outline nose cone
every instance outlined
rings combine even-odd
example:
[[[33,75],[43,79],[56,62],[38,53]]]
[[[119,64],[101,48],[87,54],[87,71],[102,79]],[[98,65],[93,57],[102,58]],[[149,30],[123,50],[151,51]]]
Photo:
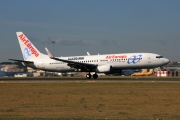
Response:
[[[170,61],[170,60],[166,58],[165,57],[163,61],[165,65],[169,63]]]

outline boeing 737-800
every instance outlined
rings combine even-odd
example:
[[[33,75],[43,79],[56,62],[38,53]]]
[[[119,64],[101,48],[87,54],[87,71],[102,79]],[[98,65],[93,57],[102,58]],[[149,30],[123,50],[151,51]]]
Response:
[[[17,62],[22,62],[27,66],[36,69],[40,69],[45,71],[60,72],[70,72],[74,71],[81,72],[87,72],[89,73],[85,76],[90,79],[92,76],[94,79],[98,78],[97,72],[98,73],[103,73],[107,74],[118,73],[122,72],[122,70],[127,69],[137,69],[152,68],[159,67],[165,65],[169,63],[169,60],[160,55],[152,53],[126,53],[112,54],[92,55],[89,54],[85,56],[77,56],[61,57],[57,57],[53,56],[47,48],[45,48],[48,55],[46,55],[40,52],[31,42],[22,32],[16,32],[17,36],[20,46],[24,60],[10,59],[8,60],[19,61]],[[90,72],[95,72],[95,74],[91,75]]]

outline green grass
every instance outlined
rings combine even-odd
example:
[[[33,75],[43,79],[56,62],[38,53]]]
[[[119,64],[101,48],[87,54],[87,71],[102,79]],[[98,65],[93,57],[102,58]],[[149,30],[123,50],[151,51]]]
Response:
[[[80,82],[74,83],[61,83],[57,82],[51,83],[40,83],[0,83],[0,119],[7,120],[61,120],[78,120],[107,119],[140,120],[173,119],[175,120],[180,118],[180,103],[179,105],[180,97],[180,83],[170,83],[156,82],[140,83],[142,82],[134,83],[117,82],[115,83],[104,83],[98,82],[84,83]]]

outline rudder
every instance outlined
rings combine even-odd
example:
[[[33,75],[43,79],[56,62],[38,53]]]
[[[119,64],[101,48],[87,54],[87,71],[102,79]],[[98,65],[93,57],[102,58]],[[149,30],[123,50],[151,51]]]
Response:
[[[34,60],[40,58],[42,55],[41,51],[40,53],[39,51],[31,42],[23,33],[24,32],[16,32],[17,36],[20,46],[24,60],[29,61],[30,60]]]

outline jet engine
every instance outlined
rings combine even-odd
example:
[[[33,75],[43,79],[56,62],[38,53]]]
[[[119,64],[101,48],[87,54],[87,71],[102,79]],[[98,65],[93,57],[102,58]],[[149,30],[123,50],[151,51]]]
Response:
[[[98,72],[101,73],[101,72],[104,73],[111,72],[112,67],[109,65],[99,65],[101,66],[97,66],[96,70],[97,74]]]

